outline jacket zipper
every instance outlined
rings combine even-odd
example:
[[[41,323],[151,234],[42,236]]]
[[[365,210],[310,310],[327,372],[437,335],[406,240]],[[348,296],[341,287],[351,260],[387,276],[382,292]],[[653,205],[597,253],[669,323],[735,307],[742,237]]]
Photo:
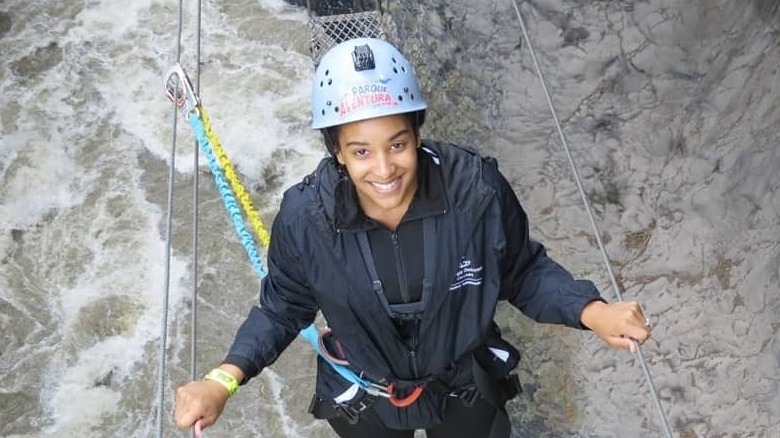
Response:
[[[394,254],[399,282],[399,287],[402,299],[404,303],[408,303],[410,300],[410,295],[409,293],[405,270],[402,257],[400,245],[397,233],[393,232],[391,235],[391,239],[393,243],[394,250]]]
[[[413,333],[413,343],[411,344],[415,347],[409,350],[409,354],[413,376],[416,379],[420,377],[417,361],[416,350],[418,339],[419,322],[416,322]]]
[[[404,303],[410,302],[410,297],[404,265],[399,241],[397,233],[393,232],[391,235],[391,239],[393,243],[395,259],[399,281],[399,287],[402,299]],[[408,354],[414,378],[419,378],[419,372],[416,353],[416,348],[418,341],[419,322],[416,322],[413,329],[412,340],[412,344],[415,348],[410,348]]]

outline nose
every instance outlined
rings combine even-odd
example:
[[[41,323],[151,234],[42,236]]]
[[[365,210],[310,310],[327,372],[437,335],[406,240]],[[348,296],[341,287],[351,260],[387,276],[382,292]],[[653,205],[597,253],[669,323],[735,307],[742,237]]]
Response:
[[[390,157],[388,153],[384,152],[378,154],[375,168],[375,172],[378,177],[383,178],[391,177],[394,172],[395,166]]]

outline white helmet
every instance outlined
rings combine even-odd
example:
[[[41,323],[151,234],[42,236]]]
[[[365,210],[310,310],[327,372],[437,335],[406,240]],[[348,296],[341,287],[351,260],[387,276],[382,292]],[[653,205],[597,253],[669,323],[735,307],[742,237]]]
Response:
[[[312,129],[321,129],[361,120],[384,116],[418,111],[426,109],[427,105],[422,95],[412,66],[398,49],[384,40],[373,38],[356,38],[337,44],[323,56],[315,72],[312,87]]]

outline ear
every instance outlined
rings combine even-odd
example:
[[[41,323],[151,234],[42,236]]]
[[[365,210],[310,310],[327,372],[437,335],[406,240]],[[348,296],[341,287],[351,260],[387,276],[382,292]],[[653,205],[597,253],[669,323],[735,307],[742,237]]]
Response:
[[[340,149],[337,153],[336,151],[335,157],[338,163],[343,166],[345,165],[345,163],[342,152]]]

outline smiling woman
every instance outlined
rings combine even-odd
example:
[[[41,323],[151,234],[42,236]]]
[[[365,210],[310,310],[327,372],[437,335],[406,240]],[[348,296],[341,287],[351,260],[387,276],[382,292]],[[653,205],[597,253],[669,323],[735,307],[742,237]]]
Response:
[[[504,404],[518,393],[519,385],[513,371],[520,353],[503,339],[494,318],[498,301],[507,301],[536,321],[592,330],[611,347],[628,349],[651,336],[640,306],[635,302],[606,304],[591,281],[574,279],[568,271],[547,256],[544,246],[529,238],[527,217],[495,160],[468,149],[420,138],[420,129],[427,107],[411,65],[397,48],[382,39],[358,38],[335,45],[321,60],[312,79],[312,127],[323,131],[330,156],[299,184],[287,191],[274,223],[259,307],[254,307],[237,334],[225,360],[205,380],[188,383],[177,390],[175,418],[179,427],[210,426],[216,421],[239,381],[242,385],[273,363],[320,310],[329,326],[321,343],[326,353],[318,357],[317,384],[309,412],[328,423],[341,437],[411,438],[417,429],[425,429],[428,438],[507,438],[512,430]],[[330,357],[373,382],[369,387],[358,387],[338,373],[324,357]]]

